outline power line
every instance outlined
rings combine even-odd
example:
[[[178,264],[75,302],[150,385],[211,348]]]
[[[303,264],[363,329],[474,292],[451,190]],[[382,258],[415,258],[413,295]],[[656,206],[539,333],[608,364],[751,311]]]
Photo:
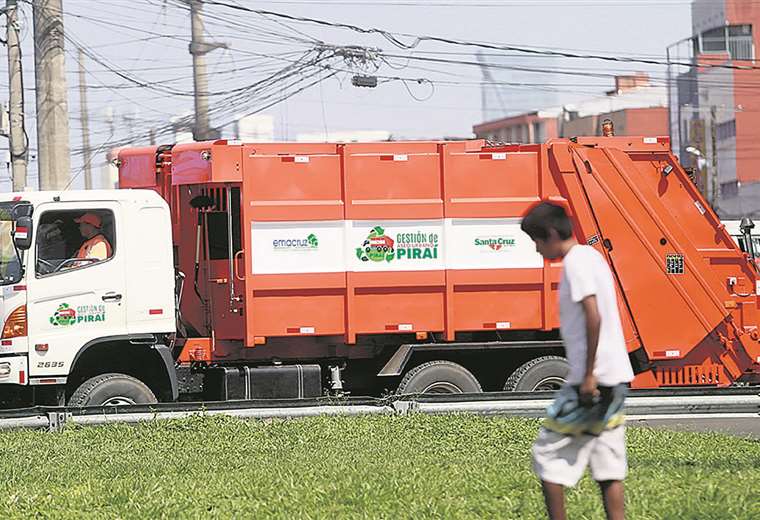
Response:
[[[378,34],[400,48],[408,50],[415,49],[423,42],[433,42],[461,46],[494,50],[519,52],[521,53],[568,58],[587,59],[616,62],[666,66],[675,65],[687,67],[714,68],[737,70],[751,70],[760,69],[760,66],[749,66],[729,64],[700,63],[665,61],[643,58],[571,52],[519,46],[513,45],[461,40],[431,35],[420,35],[401,32],[394,32],[372,27],[368,28],[350,24],[329,21],[248,7],[217,0],[198,0],[205,4],[219,6],[239,11],[257,14],[266,17],[274,17],[291,21],[308,23],[335,28],[345,29],[364,34]],[[412,42],[406,43],[399,38],[411,38]]]

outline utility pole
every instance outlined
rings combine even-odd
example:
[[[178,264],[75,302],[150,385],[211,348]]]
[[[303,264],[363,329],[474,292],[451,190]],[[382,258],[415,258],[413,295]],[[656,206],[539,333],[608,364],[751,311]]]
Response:
[[[203,23],[201,16],[202,8],[202,0],[189,0],[191,16],[191,42],[189,46],[189,51],[193,58],[195,117],[195,123],[193,129],[193,138],[197,141],[210,140],[218,138],[218,130],[210,128],[208,111],[209,107],[208,77],[206,71],[206,62],[205,55],[217,48],[227,48],[226,44],[205,42]]]
[[[55,190],[64,189],[69,182],[70,172],[68,106],[65,71],[62,0],[38,0],[33,3],[37,116],[38,162],[40,190]]]
[[[22,73],[21,48],[18,35],[17,10],[17,0],[6,0],[7,45],[8,50],[9,90],[9,145],[12,170],[12,188],[14,192],[22,191],[26,188],[27,178],[27,166],[28,144],[25,129],[23,80]]]
[[[88,109],[86,92],[87,88],[85,80],[84,55],[83,49],[79,48],[78,51],[79,77],[80,113],[82,136],[82,145],[84,166],[85,182],[85,189],[92,189],[92,170],[91,165],[89,131]]]
[[[718,167],[717,138],[717,129],[716,116],[717,110],[715,105],[710,106],[710,113],[711,121],[710,125],[711,129],[712,165],[711,190],[710,204],[717,213],[717,205],[719,198]]]

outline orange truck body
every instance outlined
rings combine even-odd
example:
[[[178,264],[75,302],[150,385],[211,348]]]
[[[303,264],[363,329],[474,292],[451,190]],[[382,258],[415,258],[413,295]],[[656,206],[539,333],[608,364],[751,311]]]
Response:
[[[119,152],[120,188],[150,188],[162,194],[172,209],[176,266],[188,276],[181,304],[182,318],[202,339],[189,340],[179,357],[181,362],[226,363],[299,362],[305,360],[373,360],[375,372],[403,345],[412,345],[417,355],[444,345],[504,345],[528,344],[532,350],[544,340],[558,339],[558,288],[562,262],[543,260],[519,228],[520,218],[538,200],[562,202],[570,212],[578,240],[594,247],[607,259],[618,285],[619,303],[628,349],[637,372],[633,388],[756,383],[760,374],[758,269],[738,247],[670,151],[668,138],[608,137],[554,140],[542,145],[486,146],[483,141],[325,144],[283,143],[234,144],[222,141],[126,149]],[[197,294],[192,291],[198,212],[206,212]],[[519,350],[507,348],[486,364],[503,363],[503,379],[517,366],[508,359],[527,359]],[[193,209],[189,201],[202,194],[214,201],[210,209]],[[481,349],[466,357],[474,363],[492,349]]]

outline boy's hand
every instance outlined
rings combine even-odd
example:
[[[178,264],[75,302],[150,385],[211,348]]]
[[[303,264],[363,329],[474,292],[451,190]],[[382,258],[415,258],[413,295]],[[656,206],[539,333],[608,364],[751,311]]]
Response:
[[[579,397],[580,403],[584,406],[590,406],[593,404],[594,398],[599,395],[599,391],[597,387],[597,382],[595,377],[593,374],[589,374],[584,377],[579,389]]]

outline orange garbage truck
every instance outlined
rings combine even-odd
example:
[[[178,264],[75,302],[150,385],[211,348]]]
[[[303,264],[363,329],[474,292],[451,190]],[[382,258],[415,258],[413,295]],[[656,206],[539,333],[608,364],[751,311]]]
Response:
[[[748,385],[760,383],[760,276],[748,253],[742,252],[671,152],[668,137],[596,137],[551,141],[542,145],[487,146],[483,141],[351,143],[237,143],[222,141],[122,149],[118,157],[120,187],[158,191],[170,207],[177,286],[176,334],[169,335],[180,393],[212,399],[315,396],[329,391],[365,394],[551,390],[563,382],[567,369],[559,333],[557,293],[562,263],[542,260],[520,227],[520,217],[535,201],[550,200],[564,204],[571,214],[578,240],[596,248],[607,259],[615,277],[627,346],[636,373],[633,388]]]
[[[751,251],[743,252],[672,154],[666,137],[600,137],[550,141],[542,145],[487,146],[483,141],[352,143],[236,143],[220,141],[120,149],[118,159],[120,190],[10,193],[0,197],[0,318],[0,403],[67,404],[74,406],[153,403],[157,401],[319,397],[325,394],[450,393],[551,390],[562,384],[568,370],[558,329],[557,293],[562,263],[542,259],[520,227],[521,215],[538,200],[552,200],[567,206],[579,241],[593,246],[607,259],[614,275],[627,346],[636,373],[633,388],[750,386],[760,384],[760,278],[752,249],[750,219],[740,225]],[[76,258],[81,241],[95,233],[111,246],[105,258]]]

